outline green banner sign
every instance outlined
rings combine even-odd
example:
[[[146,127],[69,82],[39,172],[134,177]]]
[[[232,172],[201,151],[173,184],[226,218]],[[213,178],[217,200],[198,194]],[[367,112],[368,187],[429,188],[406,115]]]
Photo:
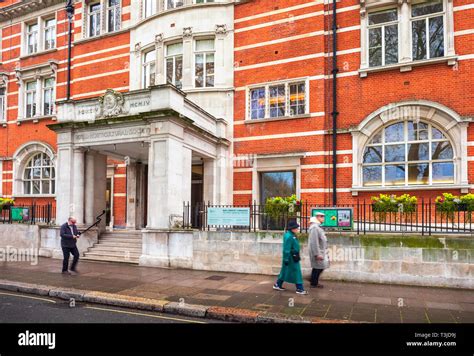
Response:
[[[29,208],[21,207],[11,207],[11,220],[14,221],[25,221],[29,219]]]
[[[346,208],[324,207],[318,208],[311,208],[311,216],[315,216],[319,212],[325,214],[325,218],[324,223],[320,226],[332,229],[347,230],[353,230],[353,208]]]

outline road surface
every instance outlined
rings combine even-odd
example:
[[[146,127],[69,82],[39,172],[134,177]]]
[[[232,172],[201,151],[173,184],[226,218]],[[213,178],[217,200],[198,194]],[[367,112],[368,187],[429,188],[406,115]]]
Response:
[[[218,322],[211,320],[146,311],[108,306],[77,302],[75,307],[71,307],[68,301],[47,297],[24,294],[6,291],[0,291],[0,323],[197,323],[201,324]]]

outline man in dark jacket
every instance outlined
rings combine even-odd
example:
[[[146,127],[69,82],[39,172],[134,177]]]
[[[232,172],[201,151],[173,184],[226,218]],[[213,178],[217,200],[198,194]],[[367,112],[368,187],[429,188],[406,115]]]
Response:
[[[79,258],[79,252],[76,245],[78,239],[80,234],[77,228],[76,224],[76,220],[74,217],[70,217],[67,222],[62,225],[60,229],[61,243],[64,258],[63,263],[62,274],[71,274],[68,270],[69,259],[69,255],[72,254],[73,256],[73,261],[71,265],[71,271],[77,274],[76,266],[78,262]]]

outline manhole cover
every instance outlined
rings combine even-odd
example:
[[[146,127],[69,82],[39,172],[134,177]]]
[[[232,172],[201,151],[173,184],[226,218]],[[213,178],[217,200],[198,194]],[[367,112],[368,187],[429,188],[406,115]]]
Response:
[[[209,280],[213,280],[217,281],[222,280],[226,278],[225,276],[224,276],[215,275],[211,276],[205,279]]]

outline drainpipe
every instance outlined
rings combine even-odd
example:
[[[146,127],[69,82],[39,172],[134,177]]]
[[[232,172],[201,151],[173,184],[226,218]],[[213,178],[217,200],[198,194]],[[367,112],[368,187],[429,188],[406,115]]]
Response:
[[[337,118],[338,114],[337,107],[337,75],[338,71],[337,64],[337,19],[336,8],[337,10],[336,0],[333,0],[333,4],[332,11],[333,9],[332,34],[333,45],[332,66],[332,71],[333,87],[332,96],[333,106],[331,116],[332,114],[332,143],[333,157],[332,162],[333,166],[332,175],[332,186],[333,184],[332,202],[334,206],[337,204],[337,188],[336,190],[337,182]]]
[[[68,0],[67,2],[66,9],[68,21],[68,47],[67,70],[67,84],[66,91],[67,89],[66,96],[67,100],[70,100],[71,88],[71,60],[72,38],[72,24],[73,20],[74,12],[73,0]]]

